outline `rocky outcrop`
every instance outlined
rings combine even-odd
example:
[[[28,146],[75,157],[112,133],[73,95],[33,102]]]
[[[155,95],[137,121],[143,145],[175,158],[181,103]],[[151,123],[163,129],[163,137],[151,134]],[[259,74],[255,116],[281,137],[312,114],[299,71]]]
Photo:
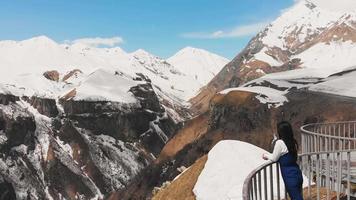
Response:
[[[62,79],[63,82],[67,82],[66,81],[74,76],[75,77],[82,73],[82,71],[78,69],[75,69],[71,71],[64,75]]]
[[[13,103],[21,99],[17,96],[10,94],[1,94],[0,92],[0,104],[7,105],[11,103]]]
[[[33,96],[26,100],[36,109],[37,109],[40,114],[45,115],[49,117],[56,117],[59,113],[58,109],[57,108],[56,100],[55,99],[45,98]]]
[[[60,75],[58,71],[54,70],[50,71],[47,71],[43,73],[43,76],[49,80],[58,82],[59,81],[59,77]]]
[[[8,106],[0,105],[0,138],[1,136],[0,143],[0,151],[6,151],[16,146],[23,144],[27,142],[31,144],[28,148],[33,148],[33,141],[35,140],[34,133],[36,129],[36,125],[34,117],[25,109],[21,108],[21,107],[14,103],[10,103]]]
[[[134,95],[136,97],[139,99],[141,106],[144,109],[149,109],[154,112],[160,112],[164,111],[164,110],[160,104],[159,100],[154,91],[151,84],[149,83],[145,84],[140,84],[136,86],[131,88],[130,90]]]
[[[95,134],[105,134],[124,141],[141,141],[142,144],[147,150],[155,155],[158,155],[165,144],[168,140],[177,130],[180,126],[166,113],[159,100],[150,83],[145,84],[140,84],[130,89],[130,90],[138,100],[140,103],[140,107],[115,102],[103,101],[80,101],[61,99],[60,103],[63,107],[65,114],[72,120],[78,123],[78,126],[90,130]]]

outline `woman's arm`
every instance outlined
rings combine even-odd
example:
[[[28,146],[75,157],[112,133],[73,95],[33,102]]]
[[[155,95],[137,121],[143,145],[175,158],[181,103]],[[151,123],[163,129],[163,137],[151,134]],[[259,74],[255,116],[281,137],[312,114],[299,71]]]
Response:
[[[266,160],[270,160],[274,162],[278,161],[279,157],[289,152],[286,146],[282,140],[277,140],[275,144],[274,149],[272,154],[270,153],[263,154],[263,158]]]

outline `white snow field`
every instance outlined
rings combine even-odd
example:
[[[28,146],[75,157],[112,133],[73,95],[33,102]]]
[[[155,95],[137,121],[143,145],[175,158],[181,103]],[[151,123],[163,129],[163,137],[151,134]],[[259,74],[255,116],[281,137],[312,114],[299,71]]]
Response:
[[[267,87],[258,86],[254,86],[252,87],[243,87],[231,88],[221,91],[220,94],[226,94],[232,91],[245,91],[257,94],[256,98],[263,104],[268,104],[270,108],[270,106],[277,107],[281,106],[286,102],[288,102],[288,100],[284,95],[288,93],[287,89],[282,91],[275,89]]]
[[[325,82],[322,82],[312,86],[309,88],[310,90],[320,92],[334,94],[344,96],[352,97],[356,97],[356,67],[355,69],[351,69],[355,71],[353,71],[340,75],[330,76],[332,77],[327,78]]]

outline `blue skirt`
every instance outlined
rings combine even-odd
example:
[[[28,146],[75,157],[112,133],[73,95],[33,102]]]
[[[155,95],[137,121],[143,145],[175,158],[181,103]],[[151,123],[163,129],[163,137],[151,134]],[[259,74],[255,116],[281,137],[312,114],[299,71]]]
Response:
[[[285,185],[285,187],[289,195],[292,200],[303,200],[302,191],[303,178],[302,173],[299,167],[295,161],[294,162],[293,156],[289,153],[286,154],[280,157],[278,161],[280,165],[282,177],[284,181]]]

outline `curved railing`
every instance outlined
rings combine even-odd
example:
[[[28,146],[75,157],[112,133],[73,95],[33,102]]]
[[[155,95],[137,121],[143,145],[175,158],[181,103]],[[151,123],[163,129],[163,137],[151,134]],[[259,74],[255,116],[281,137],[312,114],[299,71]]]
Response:
[[[348,199],[355,195],[351,189],[352,182],[356,182],[356,162],[353,162],[353,153],[356,154],[356,121],[349,122],[321,123],[309,124],[301,127],[301,153],[298,158],[299,165],[304,175],[307,179],[304,190],[304,199],[330,199],[334,197],[339,200],[343,195]],[[283,181],[282,182],[278,163],[268,162],[252,171],[245,180],[243,188],[243,200],[252,200],[259,199],[264,200],[271,199],[287,199]]]
[[[267,162],[259,167],[252,171],[245,180],[243,188],[243,200],[256,199],[275,199],[273,198],[281,199],[282,195],[285,199],[288,195],[283,191],[285,191],[283,182],[281,179],[279,165],[277,162]]]

